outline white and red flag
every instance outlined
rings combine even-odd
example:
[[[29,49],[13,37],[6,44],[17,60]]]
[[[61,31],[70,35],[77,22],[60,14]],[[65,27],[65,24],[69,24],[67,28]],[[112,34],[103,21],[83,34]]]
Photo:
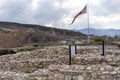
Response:
[[[75,15],[73,20],[72,20],[71,24],[73,24],[77,17],[80,15],[87,13],[87,5],[81,10],[83,11],[81,11],[76,15]]]

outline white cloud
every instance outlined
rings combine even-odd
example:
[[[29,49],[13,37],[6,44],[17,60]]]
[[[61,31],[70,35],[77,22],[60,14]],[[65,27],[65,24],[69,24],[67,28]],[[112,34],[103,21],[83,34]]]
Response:
[[[68,1],[64,1],[62,5],[62,7],[66,8],[71,9],[79,8],[87,3],[86,0],[81,1],[83,0],[80,1],[76,0],[66,0]]]
[[[87,26],[87,15],[82,15],[77,18],[73,25],[69,25],[71,22],[73,18],[78,12],[82,10],[85,5],[87,4],[87,0],[0,0],[0,20],[3,21],[18,22],[23,23],[36,24],[52,26],[61,28],[70,29],[74,28],[79,29],[88,27]],[[120,5],[117,3],[120,3],[120,0],[94,0],[94,1],[89,0],[89,5],[90,23],[90,27],[95,28],[119,28],[120,30],[120,22],[119,24],[120,18]]]
[[[91,19],[90,22],[92,25],[93,26],[96,28],[104,28],[102,29],[107,28],[105,29],[111,28],[120,29],[120,22],[119,24],[120,19],[120,15],[117,14],[117,15],[101,16],[91,16],[90,19]]]
[[[90,5],[100,5],[101,1],[102,0],[88,0]]]
[[[52,23],[47,23],[49,24],[45,24],[44,26],[51,27],[53,27]]]
[[[37,8],[39,4],[38,4],[40,0],[32,0],[32,4],[31,9],[33,10],[37,9]]]
[[[8,0],[0,0],[0,7],[5,4]]]

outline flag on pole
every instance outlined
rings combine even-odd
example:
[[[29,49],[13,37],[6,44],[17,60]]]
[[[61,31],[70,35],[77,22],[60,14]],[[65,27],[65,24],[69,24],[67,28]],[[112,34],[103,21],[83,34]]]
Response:
[[[80,15],[87,13],[87,8],[86,10],[87,6],[87,5],[81,10],[83,11],[81,11],[76,15],[74,17],[73,21],[70,23],[73,24],[77,17]]]

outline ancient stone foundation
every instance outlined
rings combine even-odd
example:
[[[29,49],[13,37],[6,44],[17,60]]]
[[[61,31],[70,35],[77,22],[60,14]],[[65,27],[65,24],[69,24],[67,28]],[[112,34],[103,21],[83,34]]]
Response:
[[[38,76],[37,78],[40,80],[120,80],[120,67],[112,67],[108,65],[93,65],[87,66],[73,65],[69,66],[71,65],[51,65],[49,68],[48,74],[40,77]]]
[[[42,49],[32,50],[34,51],[19,52],[15,54],[11,54],[0,56],[0,80],[120,80],[120,49],[114,46],[110,46],[106,47],[106,52],[105,56],[100,55],[102,54],[101,46],[91,46],[89,47],[85,46],[81,46],[77,47],[77,51],[78,50],[76,55],[72,56],[72,62],[71,60],[72,65],[68,65],[69,63],[69,52],[68,47],[64,46],[60,47],[55,47],[49,47]]]
[[[12,72],[8,71],[4,72],[0,72],[0,76],[1,76],[0,80],[8,80],[6,79],[11,80],[120,80],[120,67],[112,67],[108,65],[93,65],[87,66],[73,65],[69,66],[71,65],[52,65],[47,69],[40,69],[32,73],[27,74],[29,73],[16,72],[14,71]]]

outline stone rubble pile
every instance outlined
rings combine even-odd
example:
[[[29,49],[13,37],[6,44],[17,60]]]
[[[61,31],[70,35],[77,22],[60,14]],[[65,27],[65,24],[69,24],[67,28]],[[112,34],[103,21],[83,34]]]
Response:
[[[99,65],[87,65],[89,66],[85,65],[84,66],[78,65],[70,65],[72,66],[68,65],[53,65],[49,67],[49,72],[50,70],[49,75],[49,77],[43,80],[120,80],[120,67],[112,67],[108,65],[101,65],[97,64]]]
[[[19,72],[15,72],[7,71],[0,71],[0,80],[27,80],[28,76],[27,74]]]
[[[72,62],[73,64],[86,65],[99,64],[107,64],[113,66],[120,66],[120,56],[111,56],[107,55],[109,56],[104,56],[96,55],[90,54],[92,55],[76,55],[73,57],[72,58]]]
[[[47,47],[43,49],[38,49],[31,51],[19,52],[15,54],[12,54],[0,56],[0,80],[115,80],[113,79],[118,80],[120,79],[120,50],[116,47],[106,47],[106,52],[105,56],[102,56],[102,47],[100,46],[78,46],[77,49],[77,54],[73,56],[72,57],[72,64],[71,66],[67,65],[69,64],[69,51],[68,46],[56,46],[54,47]]]
[[[38,80],[38,78],[42,77],[40,78],[44,77],[48,77],[48,70],[46,69],[38,69],[38,70],[32,73],[27,74],[29,73],[25,73],[17,71],[0,71],[0,80]]]
[[[61,54],[62,55],[68,55],[69,53],[68,52],[68,48],[64,47],[60,47],[54,48],[56,47],[51,47],[49,48],[50,47],[43,49],[39,49],[31,51],[20,52],[16,54],[12,55],[9,54],[9,55],[0,56],[0,61],[5,61],[6,62],[12,60],[18,60],[16,61],[21,60],[35,59],[48,59],[59,58]]]
[[[43,49],[39,49],[32,51],[20,52],[16,54],[10,55],[12,54],[1,56],[0,57],[0,70],[9,71],[21,71],[26,73],[30,73],[35,71],[39,69],[46,68],[47,68],[50,66],[48,65],[57,64],[55,65],[60,64],[68,64],[68,48],[64,47],[57,48],[53,47],[48,48],[50,47]]]

